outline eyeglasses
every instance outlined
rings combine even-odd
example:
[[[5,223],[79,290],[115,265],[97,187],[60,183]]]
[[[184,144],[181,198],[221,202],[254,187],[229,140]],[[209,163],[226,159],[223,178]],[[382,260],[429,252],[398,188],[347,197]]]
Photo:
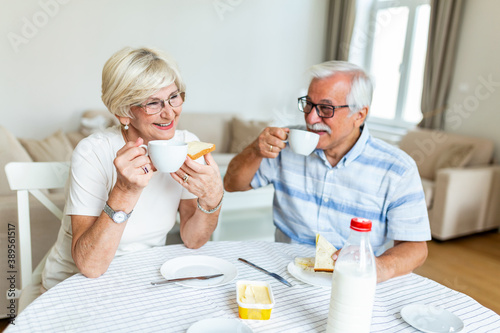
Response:
[[[163,100],[159,99],[155,99],[150,101],[145,104],[139,104],[135,106],[142,107],[146,114],[151,115],[157,114],[161,112],[166,106],[165,101],[172,107],[177,107],[182,105],[185,99],[185,92],[178,92],[168,98]]]
[[[298,109],[302,112],[309,114],[315,107],[318,116],[322,118],[333,118],[335,110],[341,108],[350,107],[350,105],[335,106],[327,104],[316,104],[311,102],[307,100],[307,96],[298,98]]]

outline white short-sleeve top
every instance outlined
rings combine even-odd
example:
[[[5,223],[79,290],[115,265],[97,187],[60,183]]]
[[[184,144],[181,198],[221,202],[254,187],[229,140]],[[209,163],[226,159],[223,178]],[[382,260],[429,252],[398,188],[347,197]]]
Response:
[[[95,133],[84,139],[77,145],[72,156],[70,177],[68,187],[66,191],[66,203],[62,223],[56,243],[49,253],[42,276],[42,284],[45,289],[49,289],[61,281],[78,272],[71,255],[72,230],[71,225],[71,215],[99,216],[117,179],[117,173],[113,162],[116,156],[117,151],[123,147],[125,143],[119,125],[101,132]],[[167,234],[174,226],[179,205],[181,199],[190,199],[197,198],[173,179],[169,173],[156,172],[144,189],[126,225],[115,256],[152,247],[165,245]],[[195,135],[185,130],[177,130],[173,139],[181,142],[200,141]]]

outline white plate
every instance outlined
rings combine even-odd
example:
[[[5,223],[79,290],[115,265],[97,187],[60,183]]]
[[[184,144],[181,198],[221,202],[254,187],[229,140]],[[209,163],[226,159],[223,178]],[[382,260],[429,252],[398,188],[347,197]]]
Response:
[[[185,277],[210,275],[222,273],[225,276],[204,280],[190,280],[175,282],[180,285],[196,288],[208,288],[226,284],[232,281],[237,275],[237,270],[235,266],[229,262],[223,259],[217,257],[197,255],[198,256],[185,256],[172,259],[164,263],[161,267],[160,272],[164,278],[169,279]]]
[[[332,273],[322,272],[315,272],[307,271],[295,266],[294,261],[293,261],[288,264],[287,268],[290,274],[299,280],[305,283],[316,286],[331,288],[332,278]]]
[[[410,325],[426,333],[438,333],[459,332],[463,330],[464,325],[461,319],[446,309],[430,305],[418,304],[411,304],[402,308],[401,313],[402,318]]]
[[[250,328],[240,321],[235,319],[213,318],[211,319],[207,319],[201,320],[195,323],[189,327],[186,333],[251,333],[253,332]]]

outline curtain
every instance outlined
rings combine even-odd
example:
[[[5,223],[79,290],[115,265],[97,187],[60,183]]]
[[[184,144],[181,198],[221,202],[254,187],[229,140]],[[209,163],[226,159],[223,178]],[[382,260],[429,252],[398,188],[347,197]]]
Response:
[[[342,60],[347,61],[349,54],[349,47],[353,30],[355,18],[356,0],[329,0],[326,42],[326,60]]]
[[[459,27],[461,20],[461,14],[464,0],[431,0],[431,9],[427,50],[423,84],[421,106],[423,118],[418,126],[422,128],[437,129],[444,129],[446,105],[452,78],[455,60],[455,54],[459,31]]]

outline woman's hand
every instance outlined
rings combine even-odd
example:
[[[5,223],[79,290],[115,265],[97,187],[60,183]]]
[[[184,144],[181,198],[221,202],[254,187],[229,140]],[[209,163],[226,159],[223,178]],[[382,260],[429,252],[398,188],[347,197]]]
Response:
[[[138,147],[144,143],[143,138],[138,138],[135,143],[133,142],[128,142],[118,151],[114,162],[117,172],[117,181],[114,187],[118,187],[122,192],[141,191],[147,185],[153,174],[151,159],[146,154],[145,149]]]
[[[252,143],[252,147],[257,153],[260,157],[267,158],[276,158],[279,154],[282,149],[285,148],[286,144],[285,140],[287,139],[289,130],[288,128],[270,127],[266,127],[261,133],[257,139]]]
[[[217,206],[222,198],[223,192],[222,180],[218,167],[210,152],[204,156],[207,166],[196,162],[187,157],[184,163],[179,170],[171,174],[173,178],[187,189],[191,193],[197,196],[200,204],[204,209],[209,210]]]

